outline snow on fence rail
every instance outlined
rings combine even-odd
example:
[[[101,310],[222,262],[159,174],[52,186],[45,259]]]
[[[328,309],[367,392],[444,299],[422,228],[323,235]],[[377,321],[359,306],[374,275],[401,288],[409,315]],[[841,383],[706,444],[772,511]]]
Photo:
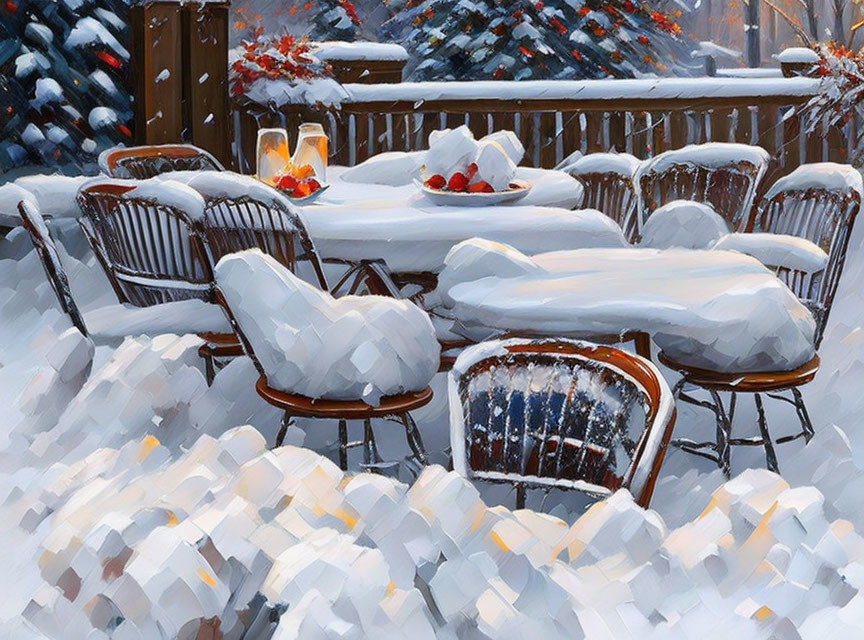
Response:
[[[301,121],[322,122],[330,138],[332,163],[354,165],[380,152],[424,150],[429,131],[466,123],[478,137],[499,129],[513,129],[526,147],[526,163],[550,168],[575,151],[592,152],[616,149],[644,158],[688,144],[712,141],[729,141],[763,145],[776,159],[786,172],[803,163],[824,160],[845,161],[855,122],[848,123],[843,129],[828,127],[802,136],[803,118],[797,110],[821,90],[818,79],[802,78],[675,78],[638,80],[435,82],[388,84],[343,84],[338,99],[326,105],[296,104],[290,84],[274,80],[252,92],[258,101],[243,97],[234,101],[235,155],[241,171],[254,171],[254,148],[258,127],[283,126],[294,132]]]

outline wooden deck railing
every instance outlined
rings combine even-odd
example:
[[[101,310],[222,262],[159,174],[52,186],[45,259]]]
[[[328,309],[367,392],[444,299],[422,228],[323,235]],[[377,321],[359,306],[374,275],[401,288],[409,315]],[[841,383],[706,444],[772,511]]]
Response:
[[[582,81],[420,83],[344,85],[345,97],[340,104],[328,107],[288,104],[281,107],[234,101],[235,157],[242,172],[253,172],[256,132],[259,127],[284,126],[294,136],[300,121],[322,122],[330,138],[331,163],[353,165],[381,152],[425,149],[430,130],[467,124],[477,137],[502,128],[514,130],[527,148],[524,164],[550,168],[577,149],[585,153],[615,149],[644,158],[688,144],[715,141],[759,144],[775,156],[779,168],[786,172],[802,163],[825,160],[845,162],[855,122],[841,129],[829,128],[800,136],[803,122],[798,112],[820,89],[819,81],[807,78],[766,78],[754,79],[697,78],[681,79]]]

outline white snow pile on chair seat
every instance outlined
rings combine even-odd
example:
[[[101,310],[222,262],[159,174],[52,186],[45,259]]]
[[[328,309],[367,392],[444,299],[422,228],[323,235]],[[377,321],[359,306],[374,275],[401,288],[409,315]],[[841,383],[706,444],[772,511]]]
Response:
[[[807,273],[815,273],[825,269],[828,262],[828,256],[824,250],[807,239],[783,234],[761,233],[731,233],[721,238],[711,247],[716,250],[734,250],[754,257],[766,266],[775,267],[782,267]]]
[[[21,223],[17,208],[18,201],[28,200],[37,205],[43,216],[50,217],[77,217],[81,214],[75,198],[80,186],[93,179],[86,177],[70,177],[59,175],[31,175],[18,178],[14,181],[0,185],[0,225],[15,226]]]
[[[716,168],[741,162],[748,162],[756,166],[766,165],[770,159],[770,154],[761,147],[737,143],[725,143],[713,142],[699,145],[688,145],[682,148],[665,152],[643,163],[639,171],[640,176],[650,171],[660,173],[664,172],[679,164],[699,166],[709,168]]]
[[[439,361],[439,348],[431,322],[423,311],[410,302],[377,296],[348,296],[337,299],[302,281],[274,259],[255,249],[230,255],[220,260],[215,270],[216,281],[236,319],[266,373],[269,387],[307,397],[363,401],[376,406],[381,397],[422,390],[437,372]]]
[[[345,476],[333,463],[309,450],[289,447],[268,452],[264,438],[251,427],[237,427],[215,439],[205,435],[175,460],[155,436],[130,441],[118,449],[99,449],[76,463],[58,463],[46,474],[20,473],[3,484],[18,495],[5,517],[37,541],[26,549],[39,579],[28,581],[30,603],[10,628],[55,638],[87,637],[94,631],[116,637],[196,637],[218,628],[226,637],[423,639],[464,637],[561,639],[667,637],[683,629],[717,626],[740,637],[767,637],[794,626],[804,640],[823,638],[826,623],[845,637],[858,623],[864,541],[849,522],[831,517],[820,492],[810,487],[791,489],[780,477],[763,470],[747,471],[716,491],[698,518],[671,531],[657,513],[640,509],[625,490],[592,507],[571,526],[551,515],[486,506],[470,483],[438,466],[428,467],[411,487],[377,475]]]
[[[781,178],[774,183],[764,198],[769,200],[784,192],[795,191],[806,191],[810,189],[822,189],[832,192],[842,193],[852,191],[857,193],[862,200],[864,200],[864,182],[860,171],[849,165],[827,162],[802,165],[788,175]]]
[[[167,180],[153,178],[135,182],[135,187],[124,195],[129,198],[138,198],[151,201],[159,205],[175,208],[186,214],[191,220],[199,220],[203,218],[205,203],[203,198],[197,191],[182,183],[174,180]]]
[[[581,157],[573,163],[566,166],[563,170],[573,176],[598,173],[612,173],[631,178],[635,175],[642,163],[637,157],[625,153],[593,153]]]
[[[709,205],[685,200],[677,200],[663,206],[652,213],[644,224],[641,233],[640,246],[657,249],[681,248],[692,249],[705,249],[717,242],[720,238],[728,233],[728,226],[723,218]]]
[[[142,335],[155,336],[165,334],[232,333],[232,329],[221,307],[196,299],[164,303],[148,307],[138,307],[127,304],[113,304],[91,310],[84,314],[84,320],[88,330],[95,336],[120,338]]]

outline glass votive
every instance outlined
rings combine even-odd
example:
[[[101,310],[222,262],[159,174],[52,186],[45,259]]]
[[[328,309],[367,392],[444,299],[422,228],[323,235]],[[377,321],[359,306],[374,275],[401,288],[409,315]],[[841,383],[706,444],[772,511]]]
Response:
[[[298,140],[292,163],[296,169],[308,165],[312,168],[315,178],[322,183],[326,182],[326,173],[328,153],[328,139],[321,124],[315,123],[302,123],[299,128]]]
[[[258,179],[272,185],[285,171],[291,160],[287,131],[283,128],[266,128],[258,130],[256,153],[256,169]]]

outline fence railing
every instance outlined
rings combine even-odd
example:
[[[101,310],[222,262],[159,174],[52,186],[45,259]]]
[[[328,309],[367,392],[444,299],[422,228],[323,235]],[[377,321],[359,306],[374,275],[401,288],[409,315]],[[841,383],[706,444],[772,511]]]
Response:
[[[254,147],[258,127],[283,126],[293,133],[302,121],[321,122],[330,137],[331,163],[353,165],[381,152],[426,149],[428,133],[436,129],[466,124],[478,137],[500,129],[514,130],[527,149],[524,164],[550,168],[577,149],[585,153],[615,149],[644,159],[687,144],[714,141],[759,144],[775,156],[779,168],[786,172],[802,163],[826,160],[845,162],[857,123],[851,121],[841,129],[827,126],[808,133],[800,109],[821,89],[818,79],[802,78],[714,78],[577,81],[419,83],[343,85],[345,96],[338,105],[322,106],[290,104],[265,106],[240,99],[234,102],[235,157],[242,172],[254,172]]]

